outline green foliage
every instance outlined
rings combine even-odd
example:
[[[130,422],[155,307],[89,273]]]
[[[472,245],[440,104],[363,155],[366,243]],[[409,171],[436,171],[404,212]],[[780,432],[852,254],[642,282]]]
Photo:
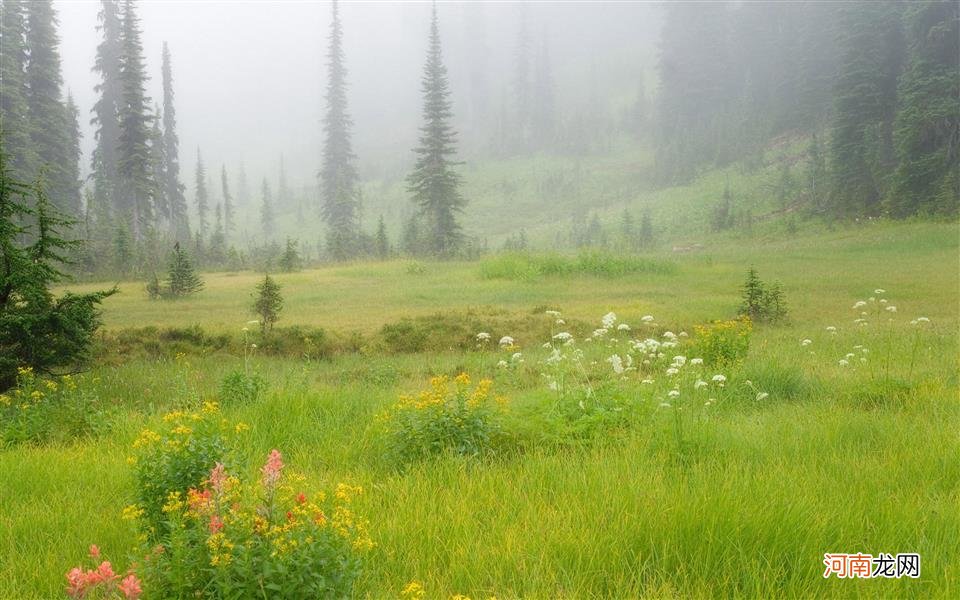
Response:
[[[664,275],[676,272],[676,264],[662,259],[651,259],[608,252],[600,250],[581,251],[575,258],[558,254],[504,253],[482,260],[480,266],[481,277],[489,279],[530,280],[545,276],[559,276],[590,275],[607,278],[619,278],[639,274],[651,274]]]
[[[0,391],[14,385],[18,367],[29,367],[42,374],[83,362],[88,356],[93,335],[100,324],[99,304],[117,290],[80,294],[67,293],[56,298],[49,289],[52,285],[63,280],[65,275],[58,269],[67,263],[64,253],[75,249],[79,243],[65,240],[63,233],[73,225],[73,221],[61,215],[47,200],[43,187],[39,182],[31,187],[13,179],[8,174],[4,155],[0,152]],[[35,207],[29,209],[25,203],[31,200]]]
[[[786,318],[787,310],[784,296],[779,281],[769,285],[761,281],[755,269],[750,267],[744,284],[742,288],[742,303],[738,313],[756,322],[777,322]]]
[[[98,397],[74,377],[68,375],[56,380],[37,378],[30,368],[20,368],[17,387],[0,395],[0,448],[23,444],[69,443],[79,439],[97,436],[109,430],[108,415],[102,408]]]
[[[195,270],[188,254],[177,241],[171,255],[169,264],[166,290],[169,297],[174,298],[181,298],[203,290],[204,284]]]
[[[492,451],[500,430],[498,405],[500,400],[494,401],[490,396],[491,380],[482,380],[471,388],[469,376],[463,373],[451,380],[445,376],[432,377],[429,388],[413,396],[401,396],[399,402],[383,417],[386,430],[386,454],[389,461],[400,466],[443,453],[472,457]]]
[[[266,380],[257,373],[250,373],[244,370],[235,370],[226,375],[221,382],[218,397],[223,406],[250,404],[259,399],[267,386]]]
[[[285,249],[279,260],[278,265],[283,272],[290,272],[299,271],[302,267],[302,261],[298,249],[298,242],[287,237]]]
[[[258,316],[262,333],[265,335],[271,332],[275,322],[279,320],[283,305],[283,299],[280,293],[280,286],[268,275],[266,275],[264,281],[256,286],[256,296],[252,308],[252,312]]]
[[[697,355],[703,358],[706,363],[712,365],[733,365],[743,362],[749,350],[752,331],[752,322],[747,316],[736,320],[717,321],[704,325],[700,325],[695,328],[696,333],[695,346]]]
[[[168,533],[170,525],[164,507],[172,496],[185,496],[189,489],[201,487],[213,466],[218,463],[228,464],[232,437],[238,431],[227,427],[216,404],[207,402],[200,411],[175,411],[164,415],[162,426],[158,432],[151,429],[144,429],[134,443],[136,451],[134,472],[137,483],[137,504],[143,516],[143,532],[155,540]]]

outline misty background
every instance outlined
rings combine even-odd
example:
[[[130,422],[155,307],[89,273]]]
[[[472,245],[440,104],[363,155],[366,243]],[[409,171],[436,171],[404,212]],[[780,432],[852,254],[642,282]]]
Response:
[[[161,100],[160,61],[162,42],[167,41],[172,57],[183,179],[191,196],[198,145],[211,175],[215,177],[222,163],[233,174],[242,162],[253,187],[263,176],[275,181],[282,153],[291,187],[316,186],[321,156],[321,115],[327,71],[327,38],[331,15],[328,2],[206,2],[165,0],[137,2],[148,75],[147,92],[154,104]],[[614,111],[632,104],[643,81],[651,95],[655,88],[656,49],[663,9],[657,4],[598,2],[546,3],[440,2],[438,7],[445,60],[450,76],[456,126],[460,133],[460,158],[467,161],[485,152],[493,134],[492,124],[509,102],[518,42],[524,27],[533,58],[546,47],[554,80],[558,116],[589,110],[599,102],[604,111]],[[343,3],[341,7],[354,142],[362,179],[402,179],[411,164],[421,116],[420,86],[431,2]],[[84,175],[89,172],[94,139],[90,118],[98,76],[92,69],[100,34],[96,28],[100,2],[59,0],[53,3],[59,14],[64,87],[74,95],[81,114]]]

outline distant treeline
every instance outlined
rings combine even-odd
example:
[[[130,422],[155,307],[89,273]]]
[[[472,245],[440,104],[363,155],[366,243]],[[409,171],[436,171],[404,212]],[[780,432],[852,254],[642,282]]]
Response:
[[[924,214],[956,214],[960,192],[960,64],[958,3],[952,0],[915,2],[871,0],[855,2],[714,2],[668,4],[659,60],[660,86],[657,115],[657,170],[663,182],[686,182],[704,169],[729,163],[761,150],[773,137],[790,132],[828,132],[823,151],[827,183],[812,201],[823,212],[843,217],[885,214],[896,217]],[[815,160],[820,152],[819,144],[810,150]]]

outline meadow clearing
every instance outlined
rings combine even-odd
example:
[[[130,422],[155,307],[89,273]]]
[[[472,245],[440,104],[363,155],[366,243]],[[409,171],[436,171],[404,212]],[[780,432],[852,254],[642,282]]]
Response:
[[[148,301],[141,282],[121,282],[120,293],[105,301],[102,359],[76,383],[96,399],[96,424],[84,438],[0,448],[0,598],[50,598],[63,594],[66,572],[95,544],[118,565],[126,565],[137,540],[136,527],[120,516],[136,497],[131,448],[144,429],[162,429],[164,413],[217,400],[225,420],[250,426],[238,436],[232,469],[251,474],[274,447],[311,488],[330,488],[340,481],[364,488],[353,509],[368,521],[370,540],[353,593],[356,597],[391,598],[423,592],[427,598],[729,597],[957,597],[960,593],[960,405],[958,401],[958,237],[955,223],[875,223],[785,238],[716,239],[696,253],[655,253],[624,265],[549,273],[530,255],[510,255],[459,263],[396,261],[339,266],[277,275],[286,303],[279,325],[324,328],[325,352],[271,351],[254,330],[243,333],[258,273],[205,274],[206,289],[192,298],[172,302]],[[430,378],[462,374],[489,383],[496,428],[477,457],[449,452],[398,464],[385,449],[383,419],[402,397],[430,387]],[[699,363],[709,322],[736,318],[743,275],[752,264],[765,281],[781,281],[790,312],[785,323],[753,325],[747,354]],[[923,559],[920,579],[823,579],[825,552],[917,552]],[[155,351],[139,347],[134,334],[122,353],[108,347],[132,327],[193,327],[231,340],[217,348],[187,342]],[[250,402],[221,399],[221,380],[236,370],[258,373],[267,387]]]

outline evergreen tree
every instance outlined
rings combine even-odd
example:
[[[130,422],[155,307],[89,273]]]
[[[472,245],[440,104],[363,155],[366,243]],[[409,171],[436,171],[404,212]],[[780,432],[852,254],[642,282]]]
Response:
[[[98,15],[98,27],[102,32],[103,38],[97,49],[94,70],[100,74],[100,80],[95,89],[100,95],[94,106],[92,124],[96,126],[95,133],[96,144],[92,158],[92,176],[94,184],[94,199],[99,206],[118,211],[122,208],[117,193],[118,170],[117,166],[120,129],[119,117],[122,100],[122,88],[120,76],[120,67],[122,26],[118,5],[115,0],[101,0],[101,9]]]
[[[7,164],[10,176],[17,180],[24,181],[34,180],[36,173],[36,155],[31,137],[31,128],[27,98],[28,90],[26,78],[27,55],[26,38],[26,22],[23,0],[4,0],[0,6],[0,81],[2,81],[2,93],[0,93],[0,129],[3,133],[4,150],[7,154]]]
[[[897,218],[919,213],[934,214],[956,214],[960,200],[957,172],[960,167],[960,41],[960,6],[954,0],[910,3],[905,16],[909,46],[909,54],[905,71],[899,81],[898,91],[900,108],[896,118],[894,136],[899,164],[887,202],[890,213]]]
[[[452,109],[446,69],[442,61],[437,12],[434,4],[432,15],[428,51],[421,86],[424,99],[423,116],[419,145],[414,151],[417,157],[414,171],[407,177],[408,187],[414,202],[428,221],[430,232],[430,251],[436,256],[452,256],[460,249],[463,239],[457,215],[466,203],[459,190],[460,176],[452,169],[457,163],[450,159],[455,153],[456,134],[450,122],[452,118]]]
[[[153,205],[154,215],[158,222],[162,221],[168,226],[172,221],[172,214],[166,187],[163,183],[166,178],[165,172],[166,164],[165,148],[160,119],[155,117],[152,122],[149,139],[150,143],[150,173],[151,181],[157,183],[154,187]],[[155,113],[159,115],[159,107],[155,107]]]
[[[81,144],[81,134],[79,120],[79,110],[75,103],[72,95],[68,93],[66,107],[68,118],[68,137],[69,143],[67,151],[67,162],[65,166],[66,172],[65,181],[70,183],[67,191],[66,204],[75,208],[75,214],[80,215],[82,209],[81,194],[82,184],[80,170],[80,160],[82,155]]]
[[[279,266],[283,272],[290,272],[299,271],[302,267],[302,261],[298,249],[298,242],[288,237],[286,241],[285,249],[279,260]]]
[[[133,261],[133,249],[128,226],[125,221],[121,220],[117,225],[115,230],[114,245],[113,249],[114,267],[115,272],[121,276],[125,277],[129,275],[132,269]]]
[[[266,275],[264,281],[256,286],[256,296],[252,309],[253,313],[259,317],[261,328],[262,335],[268,335],[272,330],[273,325],[278,321],[283,307],[283,301],[280,291],[280,286],[268,275]]]
[[[0,392],[16,384],[17,368],[30,367],[41,373],[50,373],[56,369],[76,364],[87,358],[93,335],[100,324],[98,305],[117,289],[84,294],[67,293],[56,298],[49,288],[65,279],[61,268],[69,264],[66,254],[76,253],[79,243],[64,240],[64,231],[74,225],[74,221],[59,212],[47,199],[43,187],[38,183],[31,186],[10,176],[3,151],[4,143],[0,138]]]
[[[640,228],[638,237],[640,246],[643,247],[650,247],[653,243],[655,234],[654,233],[651,214],[649,209],[645,208],[642,214]]]
[[[28,92],[26,98],[29,117],[31,141],[40,165],[45,171],[43,177],[48,183],[49,197],[60,210],[74,216],[79,215],[79,197],[74,196],[75,180],[70,179],[76,168],[72,164],[68,112],[61,100],[62,86],[56,13],[50,0],[33,0],[27,4],[27,20],[26,43],[28,58],[25,72]]]
[[[621,236],[622,244],[625,248],[632,249],[636,244],[637,238],[633,216],[627,208],[625,208],[621,217]]]
[[[262,199],[261,210],[261,225],[264,236],[266,240],[270,240],[273,236],[275,229],[275,221],[273,203],[271,192],[268,181],[264,177],[261,190]]]
[[[328,64],[329,76],[326,91],[326,108],[323,120],[324,132],[323,162],[320,174],[321,180],[321,214],[327,226],[327,251],[334,260],[345,260],[354,254],[358,229],[358,211],[356,190],[357,174],[355,169],[350,130],[352,123],[347,110],[346,87],[346,72],[342,42],[342,29],[339,13],[338,4],[335,0],[332,4],[332,19],[329,37]]]
[[[840,13],[842,37],[840,41],[841,53],[831,140],[832,208],[836,214],[855,215],[876,213],[886,186],[886,175],[894,165],[892,131],[896,105],[896,82],[902,60],[903,46],[900,13],[902,6],[899,2],[884,0],[873,2],[846,3]]]
[[[375,245],[376,255],[378,259],[383,260],[389,258],[391,251],[389,239],[387,233],[383,215],[379,218],[375,241]]]
[[[192,294],[203,289],[204,284],[196,272],[188,255],[176,242],[169,262],[167,282],[167,287],[170,297],[177,298]]]
[[[224,233],[228,239],[234,230],[234,207],[233,200],[229,188],[227,172],[224,164],[221,171],[221,184],[223,200]]]
[[[118,188],[123,213],[130,222],[134,240],[139,242],[154,219],[152,203],[155,187],[150,166],[149,132],[151,117],[148,111],[148,99],[145,92],[145,82],[146,78],[139,24],[132,0],[125,0],[122,16],[120,66],[121,103],[119,109],[119,132],[117,152]]]
[[[806,185],[812,209],[818,212],[823,208],[828,174],[825,153],[818,134],[813,133],[807,153],[808,160],[807,162]]]
[[[176,130],[176,115],[175,111],[171,61],[170,53],[166,42],[164,42],[162,51],[163,121],[164,180],[160,184],[164,191],[169,208],[171,234],[177,241],[186,241],[190,239],[190,232],[187,203],[184,192],[186,188],[180,179],[179,142]]]
[[[199,147],[197,153],[197,163],[195,173],[195,182],[194,197],[197,209],[198,219],[198,223],[197,234],[201,240],[205,240],[207,236],[209,225],[208,217],[209,211],[209,199],[206,181],[206,172]]]
[[[220,265],[226,260],[226,242],[224,228],[223,213],[221,203],[217,202],[214,209],[215,222],[206,256],[207,261],[215,265]]]

